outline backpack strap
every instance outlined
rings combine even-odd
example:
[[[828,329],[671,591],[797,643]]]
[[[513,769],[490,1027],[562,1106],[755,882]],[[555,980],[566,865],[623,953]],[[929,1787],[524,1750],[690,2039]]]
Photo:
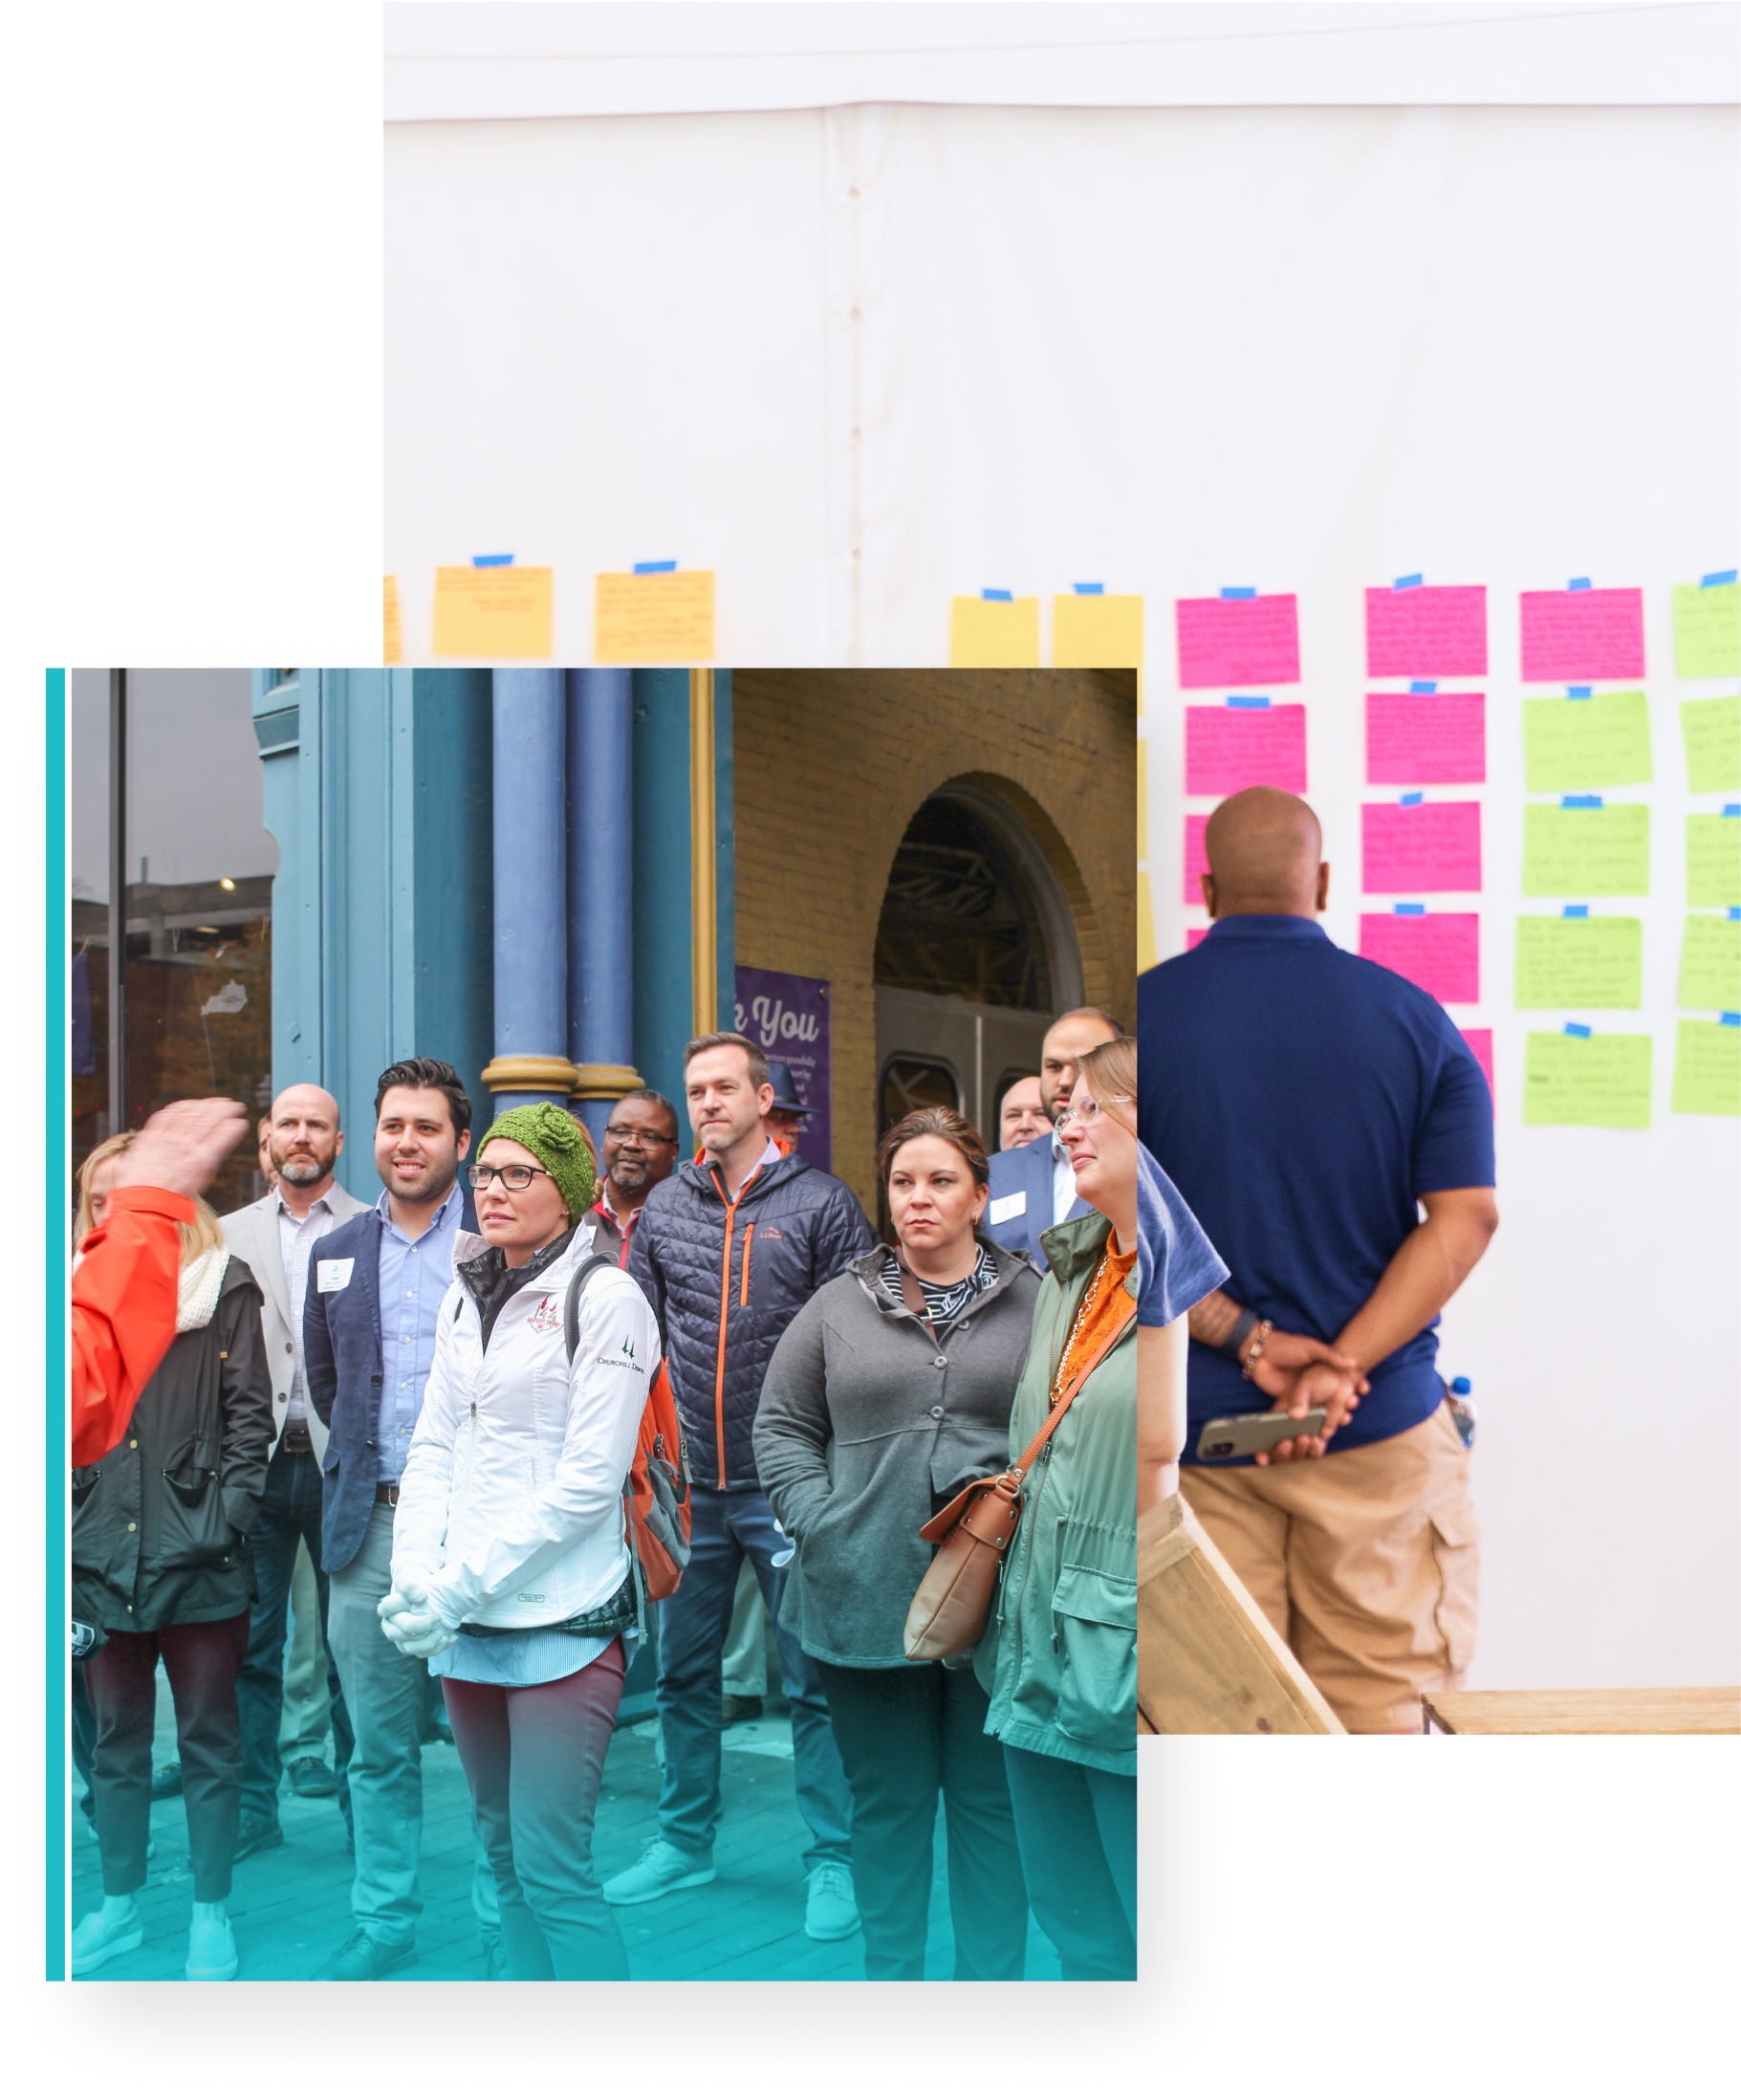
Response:
[[[565,1296],[564,1308],[564,1334],[567,1358],[572,1366],[578,1345],[578,1311],[580,1295],[593,1275],[601,1268],[616,1266],[609,1256],[602,1253],[595,1253],[580,1263],[572,1278]]]

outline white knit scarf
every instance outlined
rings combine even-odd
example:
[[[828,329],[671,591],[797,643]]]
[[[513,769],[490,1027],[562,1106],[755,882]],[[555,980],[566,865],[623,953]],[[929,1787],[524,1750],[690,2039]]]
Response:
[[[176,1328],[178,1334],[201,1329],[208,1324],[216,1309],[229,1257],[227,1248],[214,1245],[180,1271]]]

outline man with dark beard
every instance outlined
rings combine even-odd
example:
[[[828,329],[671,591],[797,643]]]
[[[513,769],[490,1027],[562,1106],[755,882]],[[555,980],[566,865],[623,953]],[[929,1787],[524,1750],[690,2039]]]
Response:
[[[620,1267],[626,1265],[630,1235],[651,1190],[669,1176],[677,1164],[679,1137],[676,1111],[670,1101],[652,1088],[642,1088],[623,1097],[615,1106],[602,1137],[602,1168],[598,1199],[588,1215],[594,1229],[593,1251],[611,1254]]]
[[[335,1167],[344,1144],[335,1097],[316,1084],[299,1083],[283,1089],[272,1105],[267,1152],[278,1181],[266,1197],[220,1219],[226,1244],[250,1269],[263,1289],[262,1323],[273,1392],[275,1433],[267,1482],[250,1539],[258,1595],[250,1618],[248,1652],[237,1683],[243,1744],[243,1789],[237,1859],[284,1843],[276,1805],[284,1768],[280,1745],[287,1608],[299,1540],[305,1542],[316,1574],[322,1639],[326,1631],[328,1586],[321,1561],[322,1470],[327,1430],[307,1403],[302,1352],[303,1309],[313,1245],[336,1227],[367,1208],[335,1182]],[[353,1734],[330,1655],[328,1680],[339,1804],[349,1823],[348,1763]]]

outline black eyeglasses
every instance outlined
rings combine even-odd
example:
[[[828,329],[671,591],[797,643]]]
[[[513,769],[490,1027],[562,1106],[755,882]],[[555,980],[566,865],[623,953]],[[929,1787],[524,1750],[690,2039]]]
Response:
[[[470,1184],[474,1189],[487,1188],[491,1180],[498,1177],[508,1191],[522,1192],[529,1188],[533,1176],[541,1174],[554,1179],[547,1169],[520,1164],[503,1166],[472,1165],[468,1169]]]
[[[679,1141],[675,1136],[669,1139],[643,1130],[636,1127],[613,1124],[606,1126],[604,1134],[622,1144],[633,1142],[648,1145],[676,1146]]]

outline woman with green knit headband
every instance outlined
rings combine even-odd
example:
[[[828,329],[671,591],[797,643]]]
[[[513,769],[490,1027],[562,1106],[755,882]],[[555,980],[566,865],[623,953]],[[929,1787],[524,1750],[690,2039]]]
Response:
[[[400,1490],[390,1591],[379,1608],[386,1636],[443,1678],[449,1718],[498,1890],[508,1978],[518,1980],[628,1978],[627,1952],[593,1872],[591,1844],[596,1801],[637,1624],[621,1496],[660,1348],[657,1323],[638,1284],[611,1262],[589,1274],[578,1297],[578,1339],[571,1361],[563,1325],[569,1284],[591,1252],[595,1161],[587,1131],[559,1106],[542,1102],[504,1111],[485,1133],[471,1172],[481,1235],[459,1235],[425,1397]]]

